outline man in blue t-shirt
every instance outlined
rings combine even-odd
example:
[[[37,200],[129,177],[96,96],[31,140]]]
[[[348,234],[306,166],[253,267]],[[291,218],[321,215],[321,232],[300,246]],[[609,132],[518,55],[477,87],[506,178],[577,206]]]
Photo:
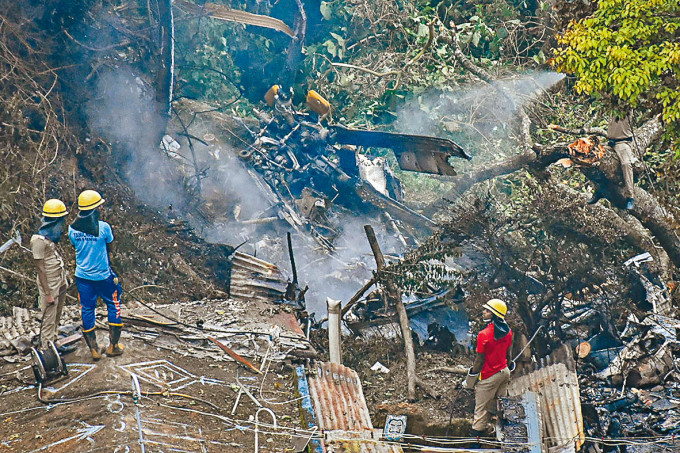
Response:
[[[68,229],[68,236],[76,251],[76,265],[75,278],[82,310],[83,337],[92,354],[93,360],[100,360],[102,351],[98,348],[95,330],[95,309],[98,297],[104,300],[107,305],[110,344],[105,353],[110,356],[122,355],[124,347],[119,342],[122,329],[120,300],[122,289],[118,282],[118,278],[112,270],[109,257],[110,245],[114,239],[111,227],[108,223],[99,220],[99,212],[96,208],[105,202],[100,194],[93,190],[85,190],[78,197],[79,216]]]

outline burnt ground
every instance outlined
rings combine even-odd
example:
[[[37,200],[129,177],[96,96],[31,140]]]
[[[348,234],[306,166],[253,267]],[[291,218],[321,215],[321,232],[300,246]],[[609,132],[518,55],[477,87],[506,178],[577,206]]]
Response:
[[[203,301],[173,305],[166,313],[184,312],[188,319],[204,319],[213,332],[143,323],[134,326],[130,317],[153,316],[142,307],[128,308],[124,313],[127,324],[122,340],[126,347],[124,355],[93,362],[82,341],[78,341],[78,350],[64,357],[69,369],[69,375],[47,383],[42,395],[48,404],[39,403],[31,369],[26,369],[28,361],[0,364],[0,419],[0,451],[38,452],[141,451],[141,438],[147,451],[241,451],[254,449],[253,417],[257,409],[253,401],[243,395],[235,413],[231,414],[237,395],[238,383],[246,387],[258,401],[275,412],[279,425],[292,430],[301,428],[293,369],[285,354],[292,346],[305,347],[298,332],[289,330],[290,315],[276,307],[242,301]],[[204,337],[208,334],[217,337],[259,367],[265,356],[273,359],[263,376],[240,366]],[[291,449],[292,438],[287,431],[263,428],[266,432],[259,437],[260,451],[282,452]],[[132,372],[139,377],[142,397],[136,404],[132,397]],[[107,343],[105,330],[97,329],[100,345]],[[73,320],[78,312],[70,307],[65,318]],[[270,424],[269,414],[261,413],[262,422]],[[261,332],[247,335],[232,332]],[[233,333],[217,332],[226,328]]]

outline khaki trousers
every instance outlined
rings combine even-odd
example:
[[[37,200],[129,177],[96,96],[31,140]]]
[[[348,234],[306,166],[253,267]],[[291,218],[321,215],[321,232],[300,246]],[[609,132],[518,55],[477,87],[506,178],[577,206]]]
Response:
[[[487,379],[477,382],[475,386],[475,405],[472,429],[479,431],[486,431],[489,427],[489,421],[490,417],[489,412],[493,405],[496,404],[496,398],[499,396],[505,396],[507,392],[507,387],[511,373],[507,367]]]
[[[40,285],[38,284],[40,296],[40,305],[42,313],[42,319],[40,337],[42,346],[46,346],[48,341],[52,341],[56,342],[58,335],[58,329],[61,316],[66,296],[65,291],[68,285],[64,284],[59,290],[52,293],[53,296],[63,292],[59,297],[55,297],[54,304],[47,304],[46,299],[46,295],[44,294]]]
[[[624,193],[626,198],[634,198],[633,192],[634,182],[632,165],[636,160],[634,156],[629,142],[619,142],[614,145],[614,150],[619,158],[622,170],[625,187]]]

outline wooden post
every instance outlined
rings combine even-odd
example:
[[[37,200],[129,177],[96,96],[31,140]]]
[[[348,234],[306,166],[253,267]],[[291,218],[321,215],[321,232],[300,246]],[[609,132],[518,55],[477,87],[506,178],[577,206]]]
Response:
[[[381,282],[386,290],[385,298],[387,307],[387,300],[391,300],[395,305],[403,338],[405,351],[407,359],[407,377],[408,383],[407,388],[408,400],[415,400],[415,391],[417,378],[416,373],[416,364],[415,355],[411,331],[407,314],[405,307],[401,299],[401,294],[392,280],[388,278],[384,278]],[[379,276],[385,265],[385,261],[376,239],[374,231],[370,225],[365,225],[364,227],[375,258]]]
[[[370,225],[365,225],[364,228],[371,248],[375,259],[378,272],[379,274],[385,267],[385,261],[373,229]],[[388,310],[388,300],[391,295],[385,294],[384,301],[384,310],[386,314]],[[386,282],[382,282],[383,285],[386,286]],[[387,287],[388,291],[389,292],[389,287]]]

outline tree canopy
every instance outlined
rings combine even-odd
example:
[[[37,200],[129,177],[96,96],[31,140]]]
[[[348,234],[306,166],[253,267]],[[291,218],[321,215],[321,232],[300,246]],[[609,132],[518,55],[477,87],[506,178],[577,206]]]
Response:
[[[609,96],[633,107],[643,105],[653,108],[655,103],[662,109],[663,119],[668,125],[669,134],[676,137],[680,134],[680,93],[678,79],[680,72],[680,1],[674,0],[601,0],[595,12],[587,17],[570,23],[565,32],[558,37],[559,46],[551,63],[560,71],[574,75],[577,80],[575,87],[580,93]]]

